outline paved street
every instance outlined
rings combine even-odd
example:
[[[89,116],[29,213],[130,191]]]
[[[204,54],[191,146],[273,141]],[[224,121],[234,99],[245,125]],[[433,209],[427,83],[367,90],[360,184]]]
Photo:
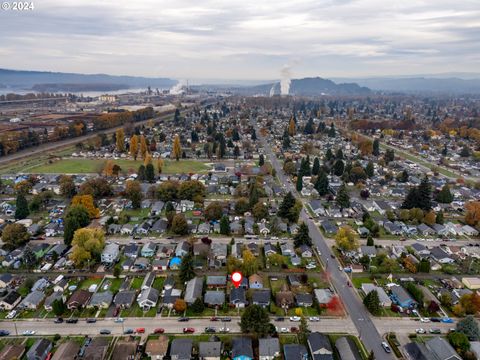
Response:
[[[21,335],[24,330],[32,330],[36,331],[36,335],[49,335],[58,333],[64,335],[98,335],[101,329],[108,329],[115,335],[121,335],[127,329],[145,328],[146,333],[151,333],[157,328],[164,328],[166,333],[181,333],[184,327],[193,327],[197,333],[204,333],[205,327],[213,326],[218,330],[223,327],[227,327],[231,332],[240,333],[239,320],[241,319],[233,317],[231,322],[213,322],[206,318],[200,319],[191,319],[187,322],[179,322],[174,318],[168,318],[156,317],[154,318],[125,318],[123,323],[115,323],[113,319],[100,319],[95,323],[88,323],[84,320],[79,320],[78,324],[66,324],[68,323],[55,324],[53,319],[34,320],[4,321],[0,322],[0,329],[9,330],[11,335]],[[323,318],[318,322],[309,322],[309,328],[313,331],[349,333],[355,334],[356,330],[349,318]],[[285,321],[279,322],[272,321],[273,324],[279,328],[284,328],[298,327],[300,322],[290,322],[287,317]]]
[[[343,272],[338,269],[339,264],[336,259],[330,258],[333,256],[330,247],[317,226],[314,221],[310,220],[309,216],[303,208],[299,218],[308,225],[310,234],[314,244],[321,253],[321,257],[332,282],[344,304],[357,330],[359,336],[369,351],[373,350],[377,359],[393,359],[393,355],[386,354],[381,346],[382,338],[374,324],[369,314],[354,289],[347,286],[347,277]],[[284,173],[282,167],[270,146],[260,132],[257,124],[254,123],[255,128],[266,154],[276,171],[277,176],[282,184],[298,198],[300,197],[294,186]]]

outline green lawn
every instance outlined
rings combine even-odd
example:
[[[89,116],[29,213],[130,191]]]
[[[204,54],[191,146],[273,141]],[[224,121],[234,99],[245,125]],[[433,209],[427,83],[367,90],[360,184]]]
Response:
[[[132,281],[130,285],[130,288],[133,290],[137,290],[141,288],[143,282],[143,278],[137,277],[135,277]]]
[[[30,173],[96,173],[102,170],[107,160],[101,159],[82,159],[67,158],[49,163],[44,163],[27,169],[26,171]],[[175,161],[165,160],[162,173],[172,174],[177,173],[205,172],[211,168],[201,161],[189,160],[185,160]],[[121,167],[123,173],[127,173],[131,170],[136,171],[143,161],[139,160],[135,161],[126,159],[113,160],[113,162]]]
[[[81,289],[88,290],[90,286],[95,284],[96,285],[98,286],[101,283],[102,279],[100,278],[89,278],[84,280],[83,280],[78,287],[79,288]]]

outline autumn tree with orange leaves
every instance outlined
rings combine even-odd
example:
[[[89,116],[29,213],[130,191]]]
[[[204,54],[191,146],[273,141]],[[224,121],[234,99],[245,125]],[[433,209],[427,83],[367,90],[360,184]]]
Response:
[[[472,226],[476,226],[480,221],[480,201],[470,201],[472,202],[468,202],[465,206],[466,210],[465,221],[468,224]]]

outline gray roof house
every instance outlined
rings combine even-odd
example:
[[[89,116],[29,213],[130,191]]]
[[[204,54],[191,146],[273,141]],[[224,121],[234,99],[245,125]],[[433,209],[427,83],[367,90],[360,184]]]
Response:
[[[62,299],[63,295],[63,292],[57,291],[55,291],[45,299],[44,303],[44,307],[46,311],[52,311],[53,309],[52,305],[55,300],[57,300]]]
[[[18,306],[19,308],[33,310],[39,309],[38,308],[45,297],[45,295],[43,291],[36,290],[31,292],[22,300]]]
[[[185,302],[189,305],[190,305],[194,303],[196,299],[200,298],[201,299],[203,288],[203,277],[196,277],[187,282],[184,298]]]
[[[37,340],[29,350],[26,354],[26,359],[29,360],[45,360],[47,357],[53,346],[51,341],[48,340],[44,338],[40,338],[42,339]]]
[[[113,303],[117,306],[121,307],[122,308],[129,308],[133,303],[135,299],[136,294],[136,290],[122,290],[124,291],[119,291],[115,296]]]
[[[272,360],[280,355],[280,346],[278,338],[262,338],[260,339],[259,340],[259,360]]]
[[[327,335],[317,332],[313,332],[309,334],[307,342],[310,352],[312,356],[313,360],[334,360],[333,354],[333,350]]]
[[[246,359],[253,359],[253,353],[252,342],[251,338],[243,337],[235,337],[232,341],[232,359],[239,359],[237,358]]]
[[[225,293],[222,291],[206,291],[204,297],[204,303],[209,306],[221,306],[224,304],[225,300]]]
[[[252,296],[252,302],[254,305],[258,305],[264,307],[265,307],[269,306],[271,297],[270,289],[263,289],[261,290],[257,290],[253,291]]]
[[[307,360],[309,359],[308,352],[305,346],[304,345],[292,344],[287,344],[283,346],[284,354],[284,359],[287,360]]]
[[[170,356],[172,360],[190,360],[191,358],[192,349],[193,345],[193,340],[191,339],[185,339],[179,338],[181,339],[174,339],[171,344],[170,352]]]
[[[199,357],[200,360],[220,360],[223,346],[221,341],[210,341],[204,342],[206,341],[202,342],[199,342],[199,349],[198,353]]]
[[[435,355],[435,359],[442,360],[461,360],[460,356],[449,343],[445,338],[435,337],[425,342],[426,348]]]
[[[102,252],[101,257],[101,262],[107,264],[111,264],[117,261],[117,260],[119,256],[119,245],[114,243],[109,243],[111,244],[107,244]]]
[[[362,360],[362,358],[356,345],[353,340],[350,339],[346,337],[341,337],[336,340],[335,345],[336,348],[340,356],[340,359],[345,360]]]
[[[237,287],[239,288],[233,288],[231,289],[230,298],[230,304],[233,305],[238,308],[244,308],[248,303],[246,299],[246,292],[245,288],[241,287]]]
[[[93,294],[88,305],[87,304],[87,308],[99,308],[108,309],[108,308],[112,302],[113,298],[113,294],[109,291],[104,291],[106,292],[97,292]]]
[[[137,302],[139,306],[148,311],[149,310],[157,304],[159,296],[159,293],[157,289],[150,287],[142,290],[140,294],[137,299]]]

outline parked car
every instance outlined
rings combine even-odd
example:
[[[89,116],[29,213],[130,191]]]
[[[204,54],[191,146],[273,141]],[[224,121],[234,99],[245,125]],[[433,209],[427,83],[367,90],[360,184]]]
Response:
[[[145,333],[145,328],[141,327],[142,328],[137,328],[136,327],[135,332],[139,334]]]
[[[420,321],[424,323],[426,323],[430,322],[430,319],[428,318],[420,318]]]
[[[87,318],[86,321],[88,323],[96,323],[97,320],[94,318]]]
[[[289,329],[284,327],[283,326],[280,330],[281,333],[288,333],[289,331]]]
[[[55,323],[60,324],[58,323],[63,323],[64,319],[63,321],[63,318],[59,317],[55,319],[54,322]]]
[[[214,316],[210,318],[210,321],[219,321],[219,318]]]
[[[230,331],[230,329],[226,327],[223,327],[219,329],[219,332],[222,333],[229,333]]]
[[[214,333],[216,332],[216,328],[214,327],[206,327],[205,329],[205,333]]]
[[[297,327],[291,327],[290,330],[290,332],[294,333],[298,333],[299,332],[299,328]]]
[[[426,330],[422,328],[418,328],[420,329],[416,329],[416,333],[419,334],[425,334],[426,332]]]
[[[134,334],[134,330],[130,328],[129,328],[125,330],[124,333],[125,334]]]
[[[78,319],[76,318],[70,318],[65,321],[65,322],[69,324],[74,324],[78,323]]]
[[[124,319],[120,317],[118,318],[117,318],[113,321],[116,323],[123,323],[124,321]]]
[[[178,321],[181,322],[188,322],[189,320],[189,318],[187,317],[182,317],[178,318]]]
[[[0,330],[0,337],[6,336],[10,335],[10,332],[6,330]]]
[[[220,319],[220,321],[227,322],[231,322],[231,318],[229,317],[224,317]]]
[[[444,323],[452,323],[454,322],[453,319],[446,317],[445,317],[441,319],[441,322]]]
[[[439,318],[431,318],[430,320],[433,322],[441,322],[441,319]]]
[[[157,328],[155,329],[154,329],[153,333],[156,334],[162,334],[166,331],[162,328]]]
[[[283,317],[277,317],[276,316],[275,321],[280,322],[282,322],[286,319]]]
[[[320,321],[320,318],[315,316],[314,317],[310,317],[309,320],[312,322],[316,322]]]
[[[301,320],[301,318],[297,316],[292,316],[294,317],[290,317],[290,321],[295,322],[297,322]]]
[[[386,353],[391,353],[391,349],[390,347],[386,342],[382,342],[381,344]]]
[[[441,334],[441,330],[437,328],[433,328],[429,329],[430,334]]]
[[[6,318],[7,319],[12,319],[17,315],[17,311],[15,310],[10,311],[7,315]]]
[[[99,333],[102,335],[107,335],[111,334],[111,331],[108,329],[101,329]]]
[[[188,327],[187,328],[183,328],[183,332],[184,334],[189,333],[193,333],[195,332],[194,328]]]
[[[26,336],[30,336],[35,335],[36,331],[32,330],[26,330],[22,332],[22,335]]]

